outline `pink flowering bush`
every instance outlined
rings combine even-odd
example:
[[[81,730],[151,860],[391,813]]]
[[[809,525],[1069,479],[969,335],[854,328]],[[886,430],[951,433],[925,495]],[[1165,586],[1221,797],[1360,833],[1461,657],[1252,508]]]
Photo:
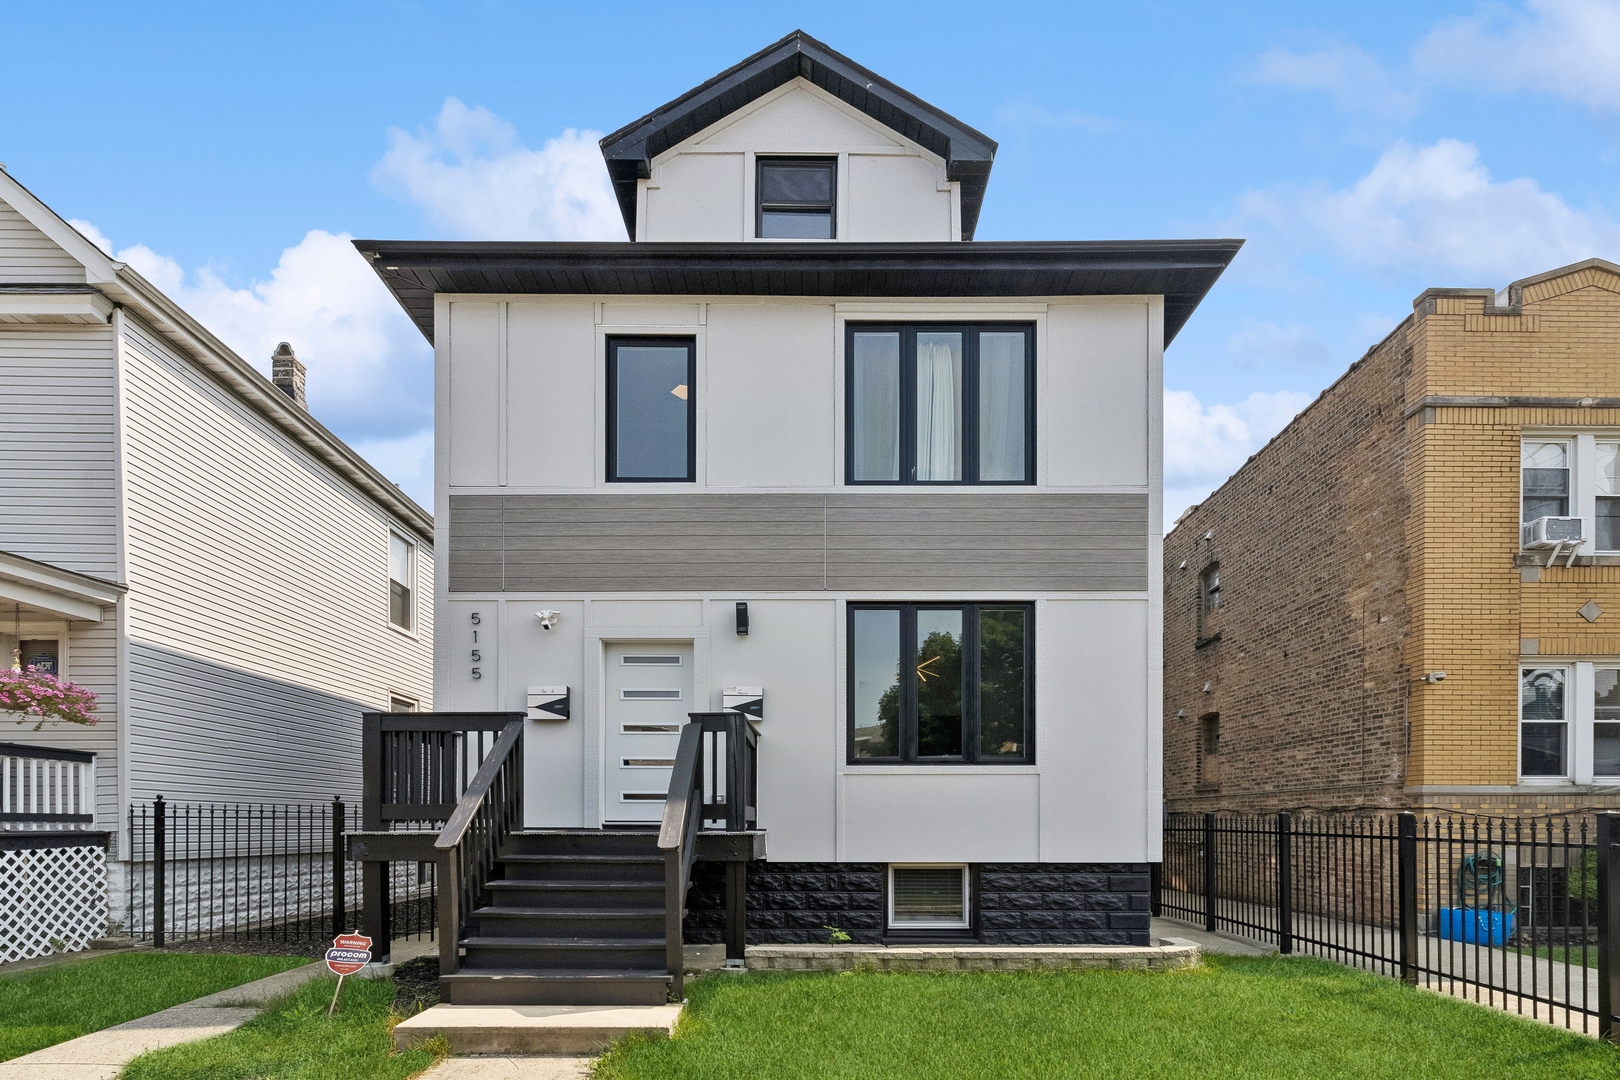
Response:
[[[85,725],[96,723],[96,695],[84,687],[29,666],[22,670],[0,669],[0,711],[39,717],[34,730],[39,730],[47,718]]]

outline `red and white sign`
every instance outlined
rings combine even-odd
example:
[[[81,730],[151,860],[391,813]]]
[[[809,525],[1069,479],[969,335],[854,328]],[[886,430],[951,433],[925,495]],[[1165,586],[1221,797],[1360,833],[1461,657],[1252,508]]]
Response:
[[[336,937],[331,948],[325,953],[325,961],[332,973],[342,976],[353,974],[359,971],[371,961],[371,951],[372,939],[361,934],[349,934]]]

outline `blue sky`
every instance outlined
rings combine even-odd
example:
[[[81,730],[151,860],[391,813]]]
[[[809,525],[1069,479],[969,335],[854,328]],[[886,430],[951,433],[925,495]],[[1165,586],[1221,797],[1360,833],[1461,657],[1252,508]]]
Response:
[[[346,238],[623,238],[593,141],[799,26],[1001,142],[978,234],[982,240],[1245,236],[1248,246],[1166,355],[1167,515],[1200,498],[1407,313],[1426,286],[1492,287],[1595,254],[1620,262],[1620,0],[1540,0],[1531,3],[1179,4],[590,4],[7,5],[0,9],[0,40],[30,42],[0,64],[0,163],[49,204],[151,277],[261,367],[277,340],[289,339],[310,367],[311,410],[430,506],[430,351],[347,246]]]

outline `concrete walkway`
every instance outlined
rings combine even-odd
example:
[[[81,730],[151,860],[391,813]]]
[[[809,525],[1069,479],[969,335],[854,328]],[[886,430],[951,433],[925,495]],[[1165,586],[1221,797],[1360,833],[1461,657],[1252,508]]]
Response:
[[[1190,942],[1199,946],[1204,953],[1254,957],[1265,957],[1279,954],[1276,946],[1215,932],[1209,932],[1182,922],[1155,917],[1151,923],[1151,935],[1154,941],[1178,942]]]
[[[252,1019],[265,1009],[306,982],[329,974],[324,963],[314,963],[231,988],[0,1063],[0,1080],[113,1080],[128,1062],[142,1053],[225,1034]],[[432,948],[432,944],[401,940],[393,946],[396,964]],[[392,974],[392,965],[376,965],[365,977],[386,977]]]
[[[589,1076],[594,1057],[518,1056],[510,1057],[482,1056],[478,1057],[450,1057],[417,1076],[413,1080],[583,1080]]]

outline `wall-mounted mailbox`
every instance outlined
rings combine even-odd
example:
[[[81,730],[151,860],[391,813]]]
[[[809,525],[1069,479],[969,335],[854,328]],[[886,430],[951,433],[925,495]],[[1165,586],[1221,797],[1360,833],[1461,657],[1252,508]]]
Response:
[[[570,716],[570,691],[568,686],[528,686],[527,691],[527,718],[534,720],[568,720]]]
[[[724,710],[738,712],[759,719],[763,719],[763,689],[759,687],[748,687],[726,686],[722,692]]]

